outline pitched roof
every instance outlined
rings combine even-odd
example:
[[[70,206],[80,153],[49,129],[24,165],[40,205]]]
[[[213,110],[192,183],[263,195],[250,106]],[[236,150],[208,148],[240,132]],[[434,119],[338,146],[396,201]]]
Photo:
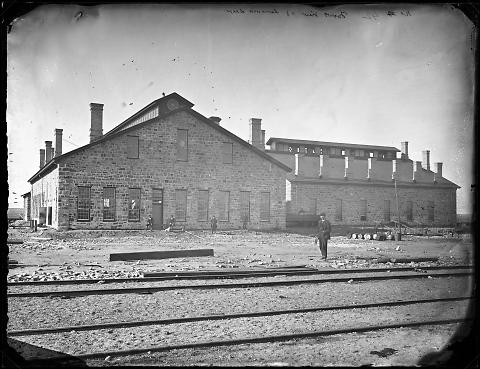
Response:
[[[289,172],[292,170],[291,168],[267,154],[263,151],[255,147],[201,114],[192,109],[193,104],[181,96],[176,93],[173,93],[156,100],[146,106],[130,117],[96,140],[59,156],[53,158],[34,174],[27,182],[33,183],[44,175],[55,169],[56,164],[72,154],[88,148],[111,139],[131,130],[151,123],[158,118],[164,118],[179,111],[187,111],[195,116],[213,128],[228,136],[233,140],[253,151],[265,159]],[[158,114],[153,118],[143,121],[137,120],[152,109],[171,99],[172,97],[180,101],[181,105],[169,111],[159,109]]]
[[[358,144],[344,143],[334,142],[316,141],[310,140],[292,139],[286,138],[270,137],[266,144],[269,145],[274,142],[278,142],[282,143],[304,145],[326,146],[333,147],[337,147],[357,149],[363,149],[367,150],[369,149],[385,151],[391,151],[400,152],[400,150],[394,147],[372,145]]]

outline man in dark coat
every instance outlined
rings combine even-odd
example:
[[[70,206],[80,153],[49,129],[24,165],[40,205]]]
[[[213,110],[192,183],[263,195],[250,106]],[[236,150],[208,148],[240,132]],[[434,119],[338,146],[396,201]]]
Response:
[[[169,228],[174,227],[176,222],[176,221],[173,215],[171,215],[169,222]]]
[[[320,213],[320,220],[318,221],[317,232],[317,236],[322,257],[325,261],[327,258],[327,243],[330,238],[331,229],[331,225],[329,221],[327,220],[326,219],[325,213],[321,212],[323,213]]]
[[[217,220],[215,216],[213,216],[211,220],[211,230],[212,234],[216,232],[217,226]]]

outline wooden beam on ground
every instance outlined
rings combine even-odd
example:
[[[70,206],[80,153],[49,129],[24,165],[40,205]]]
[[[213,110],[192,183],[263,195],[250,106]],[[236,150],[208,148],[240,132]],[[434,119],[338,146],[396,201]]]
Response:
[[[9,241],[7,238],[7,244],[23,244],[23,241],[21,240],[10,239]]]
[[[159,251],[132,252],[124,253],[114,253],[110,254],[110,261],[140,260],[151,259],[165,259],[170,258],[189,257],[212,256],[214,255],[213,249],[192,249],[188,250],[181,250]]]

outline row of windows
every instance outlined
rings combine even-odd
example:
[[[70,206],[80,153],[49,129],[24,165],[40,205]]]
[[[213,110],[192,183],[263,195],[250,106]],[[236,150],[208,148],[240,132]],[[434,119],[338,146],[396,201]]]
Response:
[[[176,157],[177,161],[188,161],[189,154],[188,143],[188,130],[184,129],[177,129],[176,148]],[[139,136],[129,135],[127,137],[127,158],[132,159],[139,159]],[[221,147],[222,163],[225,164],[233,164],[233,143],[229,142],[223,142]]]
[[[275,147],[277,151],[287,151],[291,153],[318,154],[317,155],[327,154],[339,156],[343,156],[352,155],[356,157],[377,157],[383,159],[393,159],[397,155],[392,151],[372,151],[360,149],[349,149],[349,150],[337,147],[330,147],[308,146],[298,146],[279,143],[276,143]]]
[[[77,221],[90,221],[91,201],[91,188],[88,186],[79,186],[78,189],[77,212]],[[116,189],[113,187],[105,187],[103,190],[103,221],[115,221],[116,217]],[[140,221],[140,188],[129,188],[128,199],[128,221]]]
[[[391,221],[391,200],[384,200],[383,216],[383,220],[387,222]],[[406,201],[405,208],[403,216],[405,217],[407,221],[413,221],[413,205],[412,201]],[[360,199],[360,205],[359,214],[360,220],[365,221],[367,220],[367,199]],[[341,221],[343,217],[343,202],[341,199],[337,199],[335,209],[335,220]],[[427,206],[427,216],[429,221],[434,221],[434,201],[428,201]]]
[[[77,214],[77,221],[90,221],[91,201],[91,188],[88,186],[78,186]],[[103,221],[115,221],[116,217],[116,187],[104,187],[102,196],[103,200],[102,204],[103,208]],[[138,188],[128,188],[128,221],[140,221],[140,206],[141,190]],[[230,221],[230,191],[219,191],[217,197],[217,212],[219,221]],[[175,218],[179,221],[186,221],[187,215],[187,189],[177,189],[175,192]],[[208,221],[209,217],[209,208],[210,192],[207,190],[199,190],[197,201],[197,216],[199,221]],[[250,221],[250,205],[251,191],[240,191],[240,211],[241,219]],[[270,221],[270,192],[260,192],[260,221]],[[157,200],[152,197],[152,201]]]
[[[218,221],[230,221],[230,191],[219,191],[217,195],[217,205]],[[187,215],[187,190],[183,189],[179,189],[175,191],[175,218],[179,221],[186,221]],[[210,194],[209,190],[198,190],[197,207],[197,221],[207,221],[209,218],[209,206]],[[251,191],[240,191],[240,216],[242,220],[250,221],[250,203]],[[260,192],[260,221],[270,221],[270,192]]]

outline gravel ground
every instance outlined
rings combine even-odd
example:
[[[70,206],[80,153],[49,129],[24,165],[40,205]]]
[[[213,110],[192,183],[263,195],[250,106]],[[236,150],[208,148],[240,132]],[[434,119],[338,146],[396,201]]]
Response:
[[[103,329],[92,332],[75,332],[53,334],[38,336],[25,336],[20,339],[27,343],[73,355],[94,352],[102,352],[116,350],[129,349],[202,342],[223,339],[238,339],[276,335],[301,333],[306,332],[369,326],[380,324],[394,324],[421,321],[425,320],[459,318],[463,317],[466,305],[464,301],[452,303],[423,304],[422,308],[417,309],[407,306],[360,309],[345,311],[318,312],[264,317],[230,319],[226,321],[215,321],[193,322],[164,326],[150,326],[130,328],[110,329]],[[376,316],[373,322],[371,316]],[[425,314],[430,311],[435,313]]]
[[[9,230],[10,238],[25,240],[23,245],[9,245],[11,258],[26,266],[9,270],[9,281],[28,280],[140,276],[147,271],[195,270],[303,265],[319,268],[341,269],[394,266],[399,264],[374,262],[378,257],[410,258],[429,256],[440,257],[437,263],[412,263],[407,266],[471,264],[472,244],[468,238],[460,239],[405,237],[401,242],[385,241],[348,240],[344,237],[334,237],[329,245],[329,261],[322,261],[312,238],[296,234],[228,231],[212,235],[203,231],[175,234],[160,231],[150,232],[61,232],[47,231],[32,233],[22,230]],[[430,298],[468,296],[471,292],[471,280],[466,277],[451,277],[345,283],[334,283],[207,290],[188,290],[166,291],[150,294],[105,295],[68,298],[10,298],[8,302],[9,317],[8,330],[139,320],[326,306]],[[425,319],[460,318],[465,316],[468,301],[335,311],[187,323],[44,335],[15,337],[17,341],[52,350],[74,354],[189,342],[200,342],[222,338],[240,338],[283,334],[372,324],[405,322]],[[411,329],[401,329],[263,344],[253,344],[205,349],[194,349],[88,361],[89,365],[260,365],[287,363],[291,365],[355,365],[368,364],[383,365],[416,363],[423,354],[444,347],[458,325],[444,325]],[[136,262],[108,262],[109,253],[146,250],[172,250],[190,248],[214,248],[214,257],[147,260]],[[147,282],[140,285],[183,285],[207,283],[239,283],[235,280]],[[115,288],[114,283],[77,286],[61,286],[62,289]],[[9,291],[32,290],[30,286],[9,288]],[[54,290],[53,286],[36,286],[35,290]],[[286,276],[275,276],[261,280],[284,280]],[[295,279],[317,278],[320,276],[302,276]],[[124,283],[121,287],[132,287],[133,283]],[[249,277],[246,282],[258,280]]]
[[[49,298],[10,298],[8,330],[87,324],[95,324],[119,321],[158,319],[203,315],[228,314],[255,311],[289,309],[352,304],[364,304],[374,302],[469,296],[468,279],[459,277],[444,279],[376,281],[365,283],[344,283],[290,286],[279,286],[263,288],[165,291],[152,294],[140,294],[87,296],[64,299],[59,297]]]
[[[305,339],[283,342],[248,344],[229,347],[217,347],[198,349],[185,349],[116,358],[87,360],[87,364],[96,367],[126,365],[209,366],[330,366],[417,366],[420,358],[427,354],[440,351],[445,344],[452,331],[456,330],[457,324],[431,327],[409,328],[371,332],[337,335],[312,339]],[[376,354],[391,348],[395,351],[390,355],[386,354],[382,355]]]

